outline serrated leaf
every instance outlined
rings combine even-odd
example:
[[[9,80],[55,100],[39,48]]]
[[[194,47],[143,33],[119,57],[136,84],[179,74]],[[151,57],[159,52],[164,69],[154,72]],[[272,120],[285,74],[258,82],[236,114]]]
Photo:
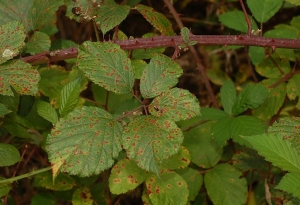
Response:
[[[0,117],[1,117],[13,111],[10,110],[8,109],[7,108],[4,104],[0,103]]]
[[[26,44],[26,48],[25,50],[26,52],[31,54],[32,55],[43,52],[44,51],[48,51],[50,47],[51,42],[49,36],[46,34],[42,32],[36,31],[30,38],[28,42]]]
[[[254,109],[260,106],[265,100],[268,96],[268,89],[263,85],[259,84],[255,84],[253,85],[249,85],[244,88],[238,96],[236,101],[233,106],[232,111],[233,115],[237,115],[247,110],[248,108],[253,109]]]
[[[250,10],[254,16],[256,20],[260,23],[264,23],[270,19],[281,7],[283,3],[283,0],[247,0],[247,4]]]
[[[158,55],[156,56],[150,60],[150,62],[145,68],[142,75],[141,80],[140,88],[142,96],[145,98],[152,98],[157,96],[168,89],[176,85],[178,81],[178,78],[183,72],[181,68],[178,63],[177,63],[170,58],[166,56],[162,55]]]
[[[140,12],[147,21],[165,36],[170,36],[174,35],[174,31],[173,30],[172,25],[166,17],[160,13],[155,11],[153,8],[143,5],[139,4],[137,5],[136,5],[135,9]]]
[[[167,119],[163,119],[157,118],[153,116],[139,116],[132,120],[124,130],[122,138],[123,144],[123,148],[126,150],[128,158],[134,160],[138,166],[145,170],[154,172],[158,173],[160,169],[160,164],[164,158],[165,160],[172,155],[177,153],[180,147],[183,140],[183,135],[181,130],[177,126],[175,122]]]
[[[261,106],[253,110],[253,116],[255,116],[263,120],[270,120],[273,115],[275,115],[283,104],[286,96],[286,84],[284,83],[282,83],[280,84],[274,88],[270,89],[270,91],[268,97]],[[271,85],[280,79],[269,79],[262,82],[262,83],[266,85],[266,86]]]
[[[273,54],[272,57],[265,58],[260,64],[255,67],[256,71],[261,75],[268,78],[280,78],[289,73],[291,69],[290,68],[290,64],[288,60],[289,59],[281,59],[275,54]]]
[[[248,149],[244,147],[243,150],[240,150],[235,153],[232,158],[232,164],[234,167],[239,169],[245,172],[245,171],[258,169],[260,170],[265,167],[267,168],[268,167],[268,163],[260,156],[258,155],[257,151],[256,151],[252,149]]]
[[[185,138],[184,139],[183,146],[187,148],[189,150],[191,157],[191,161],[195,164],[202,168],[206,169],[214,166],[218,163],[222,156],[222,150],[221,148],[212,138],[210,131],[213,122],[208,122],[194,128],[189,131],[185,132],[184,133]]]
[[[100,42],[89,42],[87,41],[83,43],[83,46],[79,47],[79,51],[77,59],[78,66],[85,74],[85,75],[95,83],[110,91],[114,92],[118,94],[126,94],[131,92],[134,82],[134,74],[131,65],[130,61],[127,57],[125,53],[120,47],[119,45],[109,42],[102,43]]]
[[[144,70],[144,68],[145,68],[147,64],[144,60],[138,59],[133,59],[131,62],[134,73],[135,80],[136,79],[140,79]]]
[[[175,171],[187,182],[189,191],[189,201],[194,201],[199,192],[201,187],[203,183],[203,175],[199,173],[199,171],[195,169],[187,167],[188,168],[177,170]]]
[[[53,180],[51,172],[46,172],[39,174],[34,177],[34,186],[38,187],[42,187],[48,189],[48,190],[63,191],[69,190],[76,186],[76,181],[72,177],[68,175],[63,173],[59,173],[55,179],[53,182]]]
[[[37,112],[40,116],[49,121],[53,124],[56,124],[58,120],[58,118],[57,114],[55,110],[50,104],[51,103],[49,103],[42,101],[37,101],[37,105],[36,103],[37,108]]]
[[[26,37],[25,33],[26,31],[23,25],[17,21],[13,21],[8,23],[1,26],[0,27],[0,64],[1,64],[14,57],[14,56],[18,55],[20,49],[25,45],[24,41]],[[0,83],[0,87],[1,89],[1,85]],[[1,74],[0,77],[1,79]]]
[[[99,108],[93,107],[83,107],[80,109],[76,109],[70,113],[65,118],[61,118],[49,135],[47,139],[47,144],[46,149],[48,153],[50,161],[52,165],[53,175],[55,178],[59,171],[81,176],[89,176],[94,174],[98,174],[102,171],[112,166],[114,162],[113,158],[117,157],[121,149],[120,139],[122,131],[121,125],[113,119],[113,117],[107,112]]]
[[[261,155],[268,161],[270,161],[273,165],[277,166],[286,171],[294,172],[296,173],[300,173],[300,160],[299,153],[292,145],[288,140],[284,140],[281,135],[276,133],[271,133],[273,134],[265,134],[253,136],[243,136],[244,139],[250,142],[253,146],[258,152]]]
[[[121,159],[117,164],[112,167],[112,170],[109,179],[109,185],[110,191],[114,194],[122,194],[134,189],[146,179],[146,172],[137,166],[136,163],[128,159]]]
[[[199,102],[196,97],[189,92],[189,91],[178,88],[174,88],[164,92],[153,100],[149,106],[149,110],[152,115],[159,117],[166,117],[175,121],[184,120],[185,120],[189,119],[198,115],[200,115],[200,107]]]
[[[94,21],[99,22],[99,26],[103,34],[105,34],[110,30],[118,25],[126,18],[129,13],[130,9],[130,6],[126,5],[121,5],[117,4],[112,0],[107,0],[103,2],[99,8],[99,10],[97,13],[98,15]]]
[[[162,163],[161,168],[164,169],[174,170],[175,169],[182,169],[186,167],[190,164],[191,158],[191,157],[188,150],[184,147],[182,145],[178,152],[167,159],[163,160]]]
[[[61,115],[61,117],[63,117],[73,110],[77,104],[79,99],[79,95],[81,91],[80,88],[80,84],[81,78],[79,78],[65,85],[61,91],[61,95],[59,103],[59,111]]]
[[[205,186],[207,190],[208,194],[214,205],[245,205],[247,198],[247,183],[245,178],[239,178],[242,174],[238,171],[234,169],[231,165],[227,164],[220,164],[215,167],[211,170],[206,173],[204,177]]]
[[[222,105],[224,109],[225,112],[230,115],[232,114],[232,108],[236,100],[236,90],[234,85],[232,81],[229,80],[228,82],[227,80],[221,88],[220,92]]]
[[[13,165],[14,164],[20,161],[21,161],[20,155],[18,150],[13,146],[9,144],[0,143],[0,167]]]
[[[212,139],[214,139],[217,143],[218,145],[222,147],[226,145],[228,140],[231,138],[230,126],[234,118],[229,117],[231,116],[227,116],[220,119],[214,124],[213,125],[211,129]]]
[[[14,60],[1,65],[0,66],[1,73],[0,76],[0,94],[4,95],[13,96],[13,93],[10,87],[11,85],[19,94],[24,95],[35,95],[38,91],[38,81],[40,80],[40,76],[37,70],[33,69],[32,69],[31,65],[21,60]]]
[[[72,198],[72,204],[75,205],[93,205],[93,199],[89,188],[87,187],[80,187],[74,191]]]
[[[300,175],[295,173],[287,173],[281,180],[277,186],[274,188],[282,190],[293,195],[295,197],[296,197],[300,198],[300,191],[299,193],[300,187]]]
[[[202,107],[201,110],[201,119],[206,120],[218,120],[224,117],[228,116],[225,112],[219,109],[214,108],[210,108]]]
[[[248,50],[249,56],[250,58],[252,63],[256,66],[260,64],[263,60],[265,56],[265,49],[262,47],[249,46],[249,52]]]
[[[190,37],[189,34],[190,36],[190,31],[187,27],[183,27],[181,30],[180,34],[185,44],[187,44],[189,41]]]
[[[300,153],[300,128],[299,126],[300,122],[300,118],[296,117],[290,117],[292,118],[285,117],[287,118],[280,118],[278,122],[274,122],[274,123],[270,128],[269,126],[268,133],[273,134],[271,133],[275,133],[280,135],[284,138],[282,139],[288,140],[290,141],[293,147],[295,147]]]
[[[155,174],[151,174],[147,177],[146,181],[146,185],[148,194],[151,201],[154,205],[186,205],[188,200],[189,191],[187,185],[187,184],[181,176],[174,172],[170,171],[165,171],[158,176]]]
[[[223,14],[219,15],[219,21],[223,24],[228,27],[244,33],[247,33],[248,28],[244,13],[241,11],[230,11]],[[258,28],[255,22],[256,21],[253,21],[252,17],[248,15],[249,18],[252,23],[252,28],[253,30],[257,30]]]
[[[300,74],[296,74],[290,79],[289,80],[287,84],[286,90],[287,92],[287,96],[288,96],[290,100],[295,100],[297,96],[298,97],[298,101],[296,105],[296,108],[300,110],[300,83],[299,85],[300,79]]]

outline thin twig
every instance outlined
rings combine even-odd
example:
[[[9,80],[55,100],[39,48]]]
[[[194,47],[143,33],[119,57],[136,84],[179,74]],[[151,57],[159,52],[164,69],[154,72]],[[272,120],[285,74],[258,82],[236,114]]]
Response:
[[[243,12],[245,16],[246,21],[248,26],[248,30],[247,34],[250,36],[251,36],[252,28],[251,22],[250,21],[246,10],[244,5],[243,0],[240,0],[240,2]]]

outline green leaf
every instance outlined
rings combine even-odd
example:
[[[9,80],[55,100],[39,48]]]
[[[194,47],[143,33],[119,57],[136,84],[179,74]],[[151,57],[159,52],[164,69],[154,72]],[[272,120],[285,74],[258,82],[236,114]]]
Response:
[[[131,62],[134,73],[135,80],[136,79],[140,79],[144,70],[144,68],[145,68],[147,64],[144,60],[138,59],[133,59]]]
[[[72,177],[68,175],[63,173],[59,173],[53,182],[52,173],[50,172],[44,172],[40,174],[39,174],[34,177],[34,186],[37,187],[42,187],[49,190],[62,191],[70,190],[71,189],[76,186],[76,181]]]
[[[160,13],[155,11],[153,8],[143,5],[139,4],[137,5],[136,5],[135,9],[140,12],[147,21],[165,36],[170,36],[174,35],[174,31],[173,30],[172,25],[166,17]]]
[[[28,42],[26,44],[26,48],[25,50],[26,52],[31,54],[32,55],[46,51],[48,51],[50,47],[51,42],[49,36],[46,34],[42,32],[36,31],[30,38]]]
[[[102,43],[100,42],[91,42],[85,41],[83,45],[79,47],[79,51],[77,59],[78,66],[85,74],[85,75],[95,83],[110,91],[114,92],[118,94],[126,94],[131,92],[134,82],[134,74],[131,65],[130,61],[127,57],[125,51],[122,50],[119,45],[109,42]]]
[[[25,45],[24,41],[26,36],[25,33],[26,31],[23,25],[16,21],[13,21],[1,26],[0,27],[0,43],[1,41],[0,48],[0,64],[1,64],[12,58],[17,55],[18,55],[20,49]],[[1,79],[2,75],[0,73],[0,82],[3,80]]]
[[[240,137],[241,135],[245,136],[249,136],[254,135],[265,133],[266,131],[265,125],[258,119],[256,117],[243,115],[233,119],[230,125],[230,131],[232,139],[239,144],[247,146],[251,148],[251,144],[250,144],[242,138]]]
[[[149,106],[149,110],[152,115],[159,117],[166,117],[175,121],[184,120],[185,120],[189,119],[198,115],[200,115],[200,107],[198,99],[188,91],[178,88],[174,88],[164,92],[153,100]]]
[[[285,1],[298,6],[300,5],[300,0],[285,0]]]
[[[224,110],[227,114],[232,115],[232,108],[236,100],[236,90],[233,82],[229,80],[228,82],[227,80],[221,88],[220,92],[222,105],[224,109]]]
[[[299,153],[292,145],[289,141],[283,139],[281,135],[276,133],[271,133],[273,134],[264,134],[253,136],[246,136],[248,137],[243,136],[244,139],[250,142],[253,146],[258,152],[261,155],[268,161],[270,161],[273,165],[277,166],[286,171],[298,173],[300,173],[300,160]]]
[[[89,188],[87,187],[80,187],[74,191],[72,198],[72,204],[75,205],[93,205],[93,199]]]
[[[261,106],[253,110],[253,116],[255,116],[263,120],[270,120],[272,116],[276,114],[283,104],[286,96],[286,84],[284,83],[282,83],[280,84],[274,88],[270,89],[270,91],[268,97]],[[273,79],[271,80],[266,80],[262,82],[262,83],[266,85],[266,86],[271,85],[280,79]]]
[[[190,37],[190,31],[187,27],[183,27],[181,30],[180,34],[185,44],[188,44]]]
[[[232,29],[243,32],[243,33],[247,33],[248,28],[244,13],[241,11],[230,11],[223,14],[219,15],[219,21],[226,26]],[[253,30],[257,30],[258,28],[255,22],[256,21],[253,21],[252,17],[248,15],[249,18],[252,23],[252,28]]]
[[[1,167],[5,166],[9,166],[14,164],[20,161],[21,161],[20,155],[18,150],[13,146],[9,144],[0,143],[0,165]]]
[[[163,160],[161,164],[162,164],[161,167],[163,169],[167,169],[171,170],[178,169],[182,169],[186,167],[190,164],[191,158],[191,157],[188,150],[184,147],[182,145],[178,152],[167,159]]]
[[[220,164],[215,167],[211,170],[206,173],[204,177],[205,186],[207,190],[208,194],[214,205],[245,205],[247,198],[247,183],[245,178],[239,178],[242,174],[238,171],[228,164]]]
[[[155,174],[151,174],[147,177],[146,182],[147,189],[151,202],[155,205],[186,205],[187,203],[189,192],[187,185],[185,181],[181,176],[174,172],[170,171],[166,171],[162,173],[159,176]]]
[[[260,106],[265,101],[268,96],[268,89],[263,85],[259,84],[255,84],[253,85],[249,85],[244,88],[238,96],[237,100],[236,101],[233,106],[232,111],[234,115],[237,115],[247,110],[248,108],[253,109],[254,109]]]
[[[13,111],[10,110],[8,109],[7,108],[4,104],[0,103],[0,117],[1,117]]]
[[[0,197],[2,197],[9,193],[11,189],[11,185],[9,184],[1,184],[0,187]],[[0,181],[3,180],[5,180],[5,178],[1,177],[0,176]]]
[[[265,49],[262,47],[249,46],[249,56],[251,60],[252,63],[256,66],[260,64],[263,60],[265,56]]]
[[[232,158],[232,164],[234,167],[239,169],[243,171],[243,172],[251,170],[260,170],[264,168],[265,166],[266,168],[268,167],[268,163],[260,156],[258,155],[257,151],[256,151],[252,149],[248,149],[245,147],[244,146],[243,150],[240,150],[235,153]]]
[[[172,155],[177,153],[180,148],[181,144],[183,140],[183,135],[181,130],[177,126],[175,122],[167,119],[163,119],[157,118],[153,116],[138,116],[132,120],[124,130],[122,138],[123,142],[123,148],[126,150],[128,158],[134,160],[138,166],[146,170],[158,173],[160,169],[160,164],[163,159],[167,159]]]
[[[178,63],[177,63],[170,58],[166,56],[162,55],[158,55],[156,56],[150,60],[150,62],[145,68],[141,78],[141,82],[140,87],[141,93],[144,98],[151,98],[155,97],[159,95],[163,92],[176,85],[178,81],[178,78],[183,72],[181,68]]]
[[[203,183],[203,178],[202,174],[200,174],[198,170],[187,167],[187,168],[179,170],[176,170],[176,174],[177,173],[187,182],[189,191],[189,201],[194,201],[199,192],[201,187]]]
[[[290,79],[289,80],[287,84],[286,90],[287,92],[287,96],[288,96],[290,100],[295,100],[298,96],[298,101],[296,105],[296,108],[300,110],[300,83],[299,85],[300,79],[300,74],[296,74]]]
[[[110,191],[114,194],[122,194],[134,189],[143,182],[146,178],[146,172],[137,166],[136,163],[128,159],[121,159],[117,164],[112,167],[112,170],[109,179],[109,185]]]
[[[49,135],[47,139],[47,144],[46,149],[48,153],[50,162],[52,163],[53,175],[55,178],[59,171],[81,176],[89,176],[94,174],[98,174],[104,170],[112,166],[114,162],[113,158],[117,157],[121,149],[120,139],[122,131],[121,125],[113,119],[113,117],[107,112],[99,108],[93,107],[83,107],[80,109],[76,109],[70,113],[65,118],[61,118]]]
[[[105,34],[110,30],[118,25],[126,18],[129,13],[130,9],[130,6],[126,5],[121,5],[117,4],[112,0],[106,0],[100,5],[99,10],[97,13],[98,15],[95,19],[97,25],[99,21],[99,27],[103,34]]]
[[[79,97],[80,92],[81,92],[80,88],[80,84],[81,78],[79,78],[65,85],[61,91],[61,95],[59,103],[59,113],[61,114],[61,118],[65,116],[75,108],[78,103]]]
[[[38,81],[40,80],[40,76],[37,70],[31,68],[31,65],[21,60],[14,60],[1,65],[0,66],[1,73],[0,76],[0,94],[4,95],[13,96],[13,92],[10,86],[12,86],[19,94],[24,95],[35,95],[38,91]]]
[[[204,120],[218,120],[224,117],[228,116],[225,112],[219,109],[214,108],[210,108],[202,107],[201,110],[201,118]]]
[[[184,139],[183,146],[187,148],[190,153],[192,162],[200,167],[205,169],[210,168],[214,166],[218,163],[222,156],[222,150],[221,148],[212,138],[210,131],[213,122],[208,122],[194,128],[189,131],[185,132],[184,133],[185,138]]]
[[[213,125],[211,129],[212,139],[214,139],[217,143],[218,145],[222,147],[226,145],[227,143],[227,139],[228,141],[231,137],[230,127],[232,122],[235,119],[229,116],[227,116],[220,119],[214,124]]]
[[[55,110],[49,103],[42,101],[38,100],[36,105],[37,107],[37,111],[40,116],[49,121],[53,124],[56,124],[58,120],[58,118],[57,114]]]
[[[254,16],[256,20],[260,23],[264,23],[269,20],[272,16],[274,16],[276,12],[280,9],[283,3],[283,0],[247,0],[247,4],[250,10]]]
[[[56,197],[51,193],[49,192],[45,192],[47,193],[38,193],[36,194],[32,197],[30,205],[41,205],[39,204],[48,205],[56,205],[57,203]]]
[[[295,173],[287,173],[281,180],[277,186],[274,188],[282,190],[293,195],[295,197],[296,197],[300,198],[300,191],[299,193],[300,187],[300,175]]]

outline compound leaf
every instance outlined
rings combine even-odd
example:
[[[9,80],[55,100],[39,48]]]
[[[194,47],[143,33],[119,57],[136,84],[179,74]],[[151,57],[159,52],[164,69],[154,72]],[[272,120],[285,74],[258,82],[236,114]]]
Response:
[[[231,138],[230,126],[233,120],[233,118],[229,116],[226,116],[220,119],[212,126],[211,131],[212,137],[218,144],[218,145],[222,147],[226,145],[228,140]]]
[[[145,68],[142,75],[141,79],[141,83],[140,87],[141,93],[144,98],[152,98],[157,96],[168,89],[176,85],[178,81],[178,77],[182,74],[182,70],[178,63],[177,63],[170,58],[164,55],[160,54],[151,59],[150,62]]]
[[[128,157],[136,162],[138,166],[146,170],[158,173],[160,169],[160,165],[163,159],[167,159],[172,155],[177,153],[183,140],[183,135],[181,130],[177,126],[174,121],[166,119],[161,119],[154,116],[139,116],[131,121],[128,125],[124,130],[122,138],[123,140],[123,147],[126,151]]]
[[[13,96],[13,92],[10,86],[12,86],[19,94],[24,95],[35,95],[38,91],[38,81],[40,80],[40,76],[38,71],[34,69],[31,68],[31,65],[21,60],[14,60],[1,65],[0,66],[1,73],[0,76],[0,94],[5,95]]]
[[[113,118],[109,113],[99,108],[93,107],[83,107],[80,109],[76,109],[70,113],[65,118],[61,118],[49,135],[47,139],[47,144],[46,149],[48,153],[50,162],[52,163],[53,175],[55,178],[59,171],[66,172],[70,174],[78,175],[83,177],[98,174],[102,171],[112,166],[114,162],[113,158],[117,157],[121,149],[120,139],[122,131],[122,126],[117,122]]]
[[[273,134],[264,134],[253,136],[243,136],[243,138],[250,142],[253,146],[258,152],[261,155],[268,161],[270,161],[273,165],[277,166],[286,171],[300,173],[300,160],[299,153],[292,145],[288,140],[283,139],[281,135],[276,133],[271,133]]]
[[[164,35],[167,36],[169,36],[174,35],[174,31],[172,27],[172,25],[166,17],[160,13],[155,11],[153,8],[143,5],[139,4],[137,5],[136,5],[135,9],[139,11],[148,22]]]
[[[23,25],[17,21],[13,21],[1,26],[0,27],[0,64],[3,63],[17,55],[18,55],[19,51],[25,44],[24,42],[26,35],[25,36],[26,31]],[[1,79],[1,75],[0,73],[0,77]]]
[[[17,162],[21,161],[20,155],[18,150],[13,146],[9,144],[0,143],[0,167],[5,166],[9,166],[15,164]]]
[[[187,185],[185,181],[181,176],[174,172],[170,171],[163,171],[159,176],[155,174],[151,174],[147,177],[146,182],[147,191],[152,204],[159,205],[186,205],[187,203],[189,192]]]
[[[264,23],[270,19],[281,7],[283,3],[283,0],[247,0],[247,4],[250,10],[254,16],[257,21],[261,23]]]
[[[153,100],[149,107],[149,110],[152,115],[159,117],[166,117],[176,121],[189,119],[198,115],[200,115],[200,109],[199,102],[196,97],[189,92],[189,91],[178,88],[174,88],[164,92]]]
[[[291,173],[287,173],[281,180],[277,186],[276,185],[276,189],[279,189],[291,194],[295,197],[296,197],[300,198],[300,191],[299,193],[300,187],[300,176],[299,174]]]
[[[53,124],[56,124],[58,120],[58,118],[57,114],[55,110],[51,104],[43,101],[37,101],[36,108],[37,106],[37,112],[40,116],[49,121]]]
[[[97,23],[97,25],[99,21],[99,27],[103,34],[105,34],[110,30],[121,23],[127,16],[128,15],[130,10],[130,6],[126,5],[121,5],[117,4],[112,0],[106,0],[99,8],[98,15],[95,20]]]
[[[229,164],[219,164],[211,170],[206,173],[204,177],[205,186],[207,190],[208,194],[214,205],[224,205],[222,204],[229,205],[242,205],[246,203],[247,197],[247,183],[245,178],[239,178],[242,174]]]
[[[79,51],[77,59],[78,66],[85,74],[85,75],[95,83],[110,91],[114,92],[118,94],[125,94],[130,93],[133,86],[134,80],[134,74],[132,69],[130,60],[127,57],[125,51],[121,49],[119,45],[109,42],[102,43],[100,42],[91,42],[85,41],[83,45],[79,47]]]
[[[73,194],[72,199],[72,204],[75,205],[92,205],[93,203],[93,197],[92,197],[90,189],[87,187],[78,187]]]
[[[109,179],[109,183],[110,191],[114,194],[122,194],[134,189],[146,179],[146,172],[140,168],[138,167],[136,163],[128,159],[121,159],[117,164],[112,167],[112,170]]]
[[[233,82],[229,80],[228,82],[227,80],[221,88],[220,92],[222,105],[224,109],[225,112],[230,115],[232,114],[232,108],[235,102],[237,97],[236,96],[236,90]]]

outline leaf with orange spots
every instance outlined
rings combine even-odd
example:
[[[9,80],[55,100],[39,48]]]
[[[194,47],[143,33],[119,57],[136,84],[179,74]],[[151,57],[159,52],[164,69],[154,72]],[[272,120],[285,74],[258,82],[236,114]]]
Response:
[[[25,33],[26,33],[24,26],[20,23],[16,21],[13,21],[1,26],[0,27],[0,64],[5,62],[10,59],[19,54],[19,50],[25,45],[24,41],[26,37]]]
[[[296,74],[288,81],[286,89],[287,90],[287,94],[290,100],[295,100],[298,96],[298,101],[296,105],[296,108],[300,110],[300,82],[299,84],[300,80],[300,74]]]
[[[113,166],[110,177],[109,178],[109,183],[110,191],[114,194],[122,194],[134,189],[146,179],[146,172],[137,166],[136,163],[128,159],[121,159],[117,164]]]
[[[26,43],[26,47],[25,49],[26,53],[30,53],[32,55],[46,51],[48,51],[50,48],[51,42],[50,38],[47,34],[42,32],[36,31],[30,38],[28,42]]]
[[[72,204],[75,205],[93,205],[93,200],[90,189],[87,187],[80,187],[74,191],[72,198]]]
[[[151,174],[149,175],[146,180],[146,186],[149,197],[152,203],[152,204],[159,205],[186,205],[188,201],[189,190],[186,182],[181,176],[176,173],[172,171],[165,171],[160,174],[161,175]]]
[[[159,117],[166,117],[176,121],[189,119],[198,115],[200,115],[200,107],[199,102],[195,96],[186,90],[185,90],[178,88],[174,88],[164,92],[153,100],[149,107],[149,110],[152,115]]]
[[[182,69],[179,65],[179,64],[174,61],[170,58],[164,55],[160,54],[153,57],[150,61],[150,62],[145,68],[142,75],[141,80],[140,88],[142,96],[145,98],[151,98],[155,97],[159,95],[163,92],[173,87],[178,83],[178,79],[182,74],[183,73]]]
[[[120,139],[122,132],[122,126],[117,122],[113,118],[109,113],[99,108],[93,107],[83,107],[80,109],[76,109],[70,113],[65,118],[61,118],[52,130],[50,135],[48,136],[46,149],[49,156],[49,160],[52,165],[52,169],[54,178],[60,172],[67,172],[73,175],[78,175],[83,177],[98,174],[104,170],[110,168],[114,162],[113,158],[117,157],[121,149]]]
[[[186,167],[190,164],[191,158],[191,157],[188,150],[184,147],[182,145],[178,152],[167,159],[163,160],[161,167],[163,169],[168,169],[172,170],[177,169],[182,169]]]
[[[158,173],[160,169],[160,165],[164,159],[168,158],[172,155],[177,153],[180,148],[181,144],[183,140],[183,135],[181,130],[177,126],[174,121],[166,119],[161,119],[154,116],[139,116],[132,120],[124,130],[122,138],[123,144],[123,148],[126,150],[128,158],[135,161],[139,167],[146,170]]]
[[[95,83],[106,89],[106,90],[114,92],[118,94],[126,94],[131,92],[134,82],[134,75],[130,60],[127,57],[125,51],[122,50],[119,45],[109,42],[102,43],[100,42],[90,42],[86,41],[79,49],[77,60],[78,67],[85,73],[85,75]]]
[[[13,96],[13,92],[11,88],[12,86],[16,91],[16,92],[22,95],[35,95],[38,91],[38,81],[40,80],[40,76],[38,71],[34,69],[32,69],[31,65],[21,60],[14,60],[0,65],[0,71],[1,69],[0,78],[0,94],[4,95]]]
[[[174,35],[174,31],[172,27],[172,25],[166,17],[160,13],[156,11],[152,8],[144,5],[139,4],[137,5],[136,5],[135,9],[139,11],[148,22],[164,35],[167,36],[169,36]]]

